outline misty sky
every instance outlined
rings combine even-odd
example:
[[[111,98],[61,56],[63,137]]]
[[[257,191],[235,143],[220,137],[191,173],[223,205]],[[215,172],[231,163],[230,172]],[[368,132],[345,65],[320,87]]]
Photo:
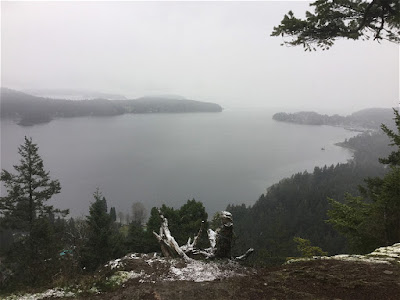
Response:
[[[330,51],[304,52],[302,48],[280,46],[282,38],[270,37],[273,26],[278,25],[284,14],[292,9],[297,16],[303,16],[309,5],[305,2],[279,2],[1,2],[1,86],[20,90],[38,88],[69,88],[121,94],[131,98],[159,94],[176,94],[192,99],[216,102],[227,108],[264,106],[273,108],[310,109],[321,112],[355,110],[368,107],[391,107],[399,105],[399,45],[386,42],[338,41]]]

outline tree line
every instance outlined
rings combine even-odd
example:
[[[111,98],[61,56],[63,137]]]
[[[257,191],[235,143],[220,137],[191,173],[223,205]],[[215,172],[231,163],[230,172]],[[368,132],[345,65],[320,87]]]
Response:
[[[2,169],[1,178],[6,192],[5,196],[0,198],[0,264],[0,287],[7,291],[45,285],[58,280],[73,280],[78,276],[91,273],[107,261],[120,257],[129,252],[137,252],[146,253],[159,251],[159,245],[152,233],[160,229],[160,221],[157,208],[153,208],[146,223],[146,211],[144,205],[139,202],[133,203],[130,217],[117,219],[117,213],[115,207],[108,208],[107,200],[98,189],[94,192],[88,215],[84,218],[67,218],[68,210],[60,210],[48,204],[48,200],[61,191],[60,181],[51,179],[49,172],[45,170],[43,161],[39,154],[39,147],[29,138],[25,137],[24,143],[18,149],[21,158],[18,164],[14,166],[15,174]],[[184,244],[187,237],[196,235],[203,220],[207,222],[208,216],[202,203],[192,199],[178,209],[164,205],[159,209],[170,221],[170,229],[179,243]],[[202,236],[202,244],[206,242],[206,237]]]

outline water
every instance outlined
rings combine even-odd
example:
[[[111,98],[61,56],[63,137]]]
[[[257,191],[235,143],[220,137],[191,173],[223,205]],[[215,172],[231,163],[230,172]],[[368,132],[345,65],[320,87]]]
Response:
[[[49,123],[30,127],[21,127],[7,120],[1,120],[1,168],[12,171],[12,165],[18,163],[17,147],[24,142],[24,135],[31,136],[39,146],[39,154],[43,157],[45,169],[50,171],[51,178],[59,179],[62,187],[61,193],[52,200],[57,208],[69,208],[72,216],[86,215],[94,192],[98,186],[107,199],[109,207],[114,205],[118,211],[129,212],[132,202],[142,201],[148,209],[164,204],[178,208],[192,197],[203,202],[209,214],[226,208],[228,203],[252,205],[268,186],[296,172],[312,171],[314,167],[345,162],[351,158],[351,152],[333,144],[355,135],[353,133],[337,127],[299,125],[283,123],[272,120],[273,111],[263,110],[228,110],[221,113],[130,115],[111,117],[88,117],[55,120]]]

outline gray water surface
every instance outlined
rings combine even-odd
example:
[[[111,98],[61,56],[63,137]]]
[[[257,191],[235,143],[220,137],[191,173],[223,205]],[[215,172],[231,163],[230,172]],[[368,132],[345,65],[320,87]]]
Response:
[[[283,178],[305,170],[312,171],[314,167],[345,162],[351,158],[351,152],[333,144],[356,134],[340,128],[325,126],[312,126],[289,124],[272,120],[273,111],[263,110],[228,110],[221,113],[124,115],[113,117],[93,117],[58,119],[46,124],[23,128],[8,120],[1,120],[1,168],[12,171],[12,165],[18,163],[17,147],[24,142],[24,135],[31,136],[39,148],[39,153],[44,160],[45,169],[50,171],[51,178],[59,179],[62,187],[61,193],[53,198],[55,206],[64,209],[69,207],[72,217],[87,214],[93,193],[98,186],[107,199],[109,207],[115,206],[118,211],[128,212],[133,202],[142,201],[148,209],[164,204],[178,208],[192,197],[203,202],[209,214],[226,208],[228,203],[252,205],[267,187]]]

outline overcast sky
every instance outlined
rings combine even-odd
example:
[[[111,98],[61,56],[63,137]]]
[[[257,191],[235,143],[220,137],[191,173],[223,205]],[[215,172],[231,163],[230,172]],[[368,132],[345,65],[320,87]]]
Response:
[[[192,99],[216,102],[227,108],[236,107],[286,107],[292,109],[311,109],[321,112],[355,110],[368,107],[391,107],[399,105],[399,46],[391,43],[339,41],[330,51],[304,52],[302,48],[280,46],[282,38],[270,37],[273,26],[278,25],[284,14],[292,9],[297,16],[304,16],[308,2],[274,2],[1,2],[1,86],[20,90],[38,88],[69,88],[121,94],[131,98],[157,94],[176,94]]]

